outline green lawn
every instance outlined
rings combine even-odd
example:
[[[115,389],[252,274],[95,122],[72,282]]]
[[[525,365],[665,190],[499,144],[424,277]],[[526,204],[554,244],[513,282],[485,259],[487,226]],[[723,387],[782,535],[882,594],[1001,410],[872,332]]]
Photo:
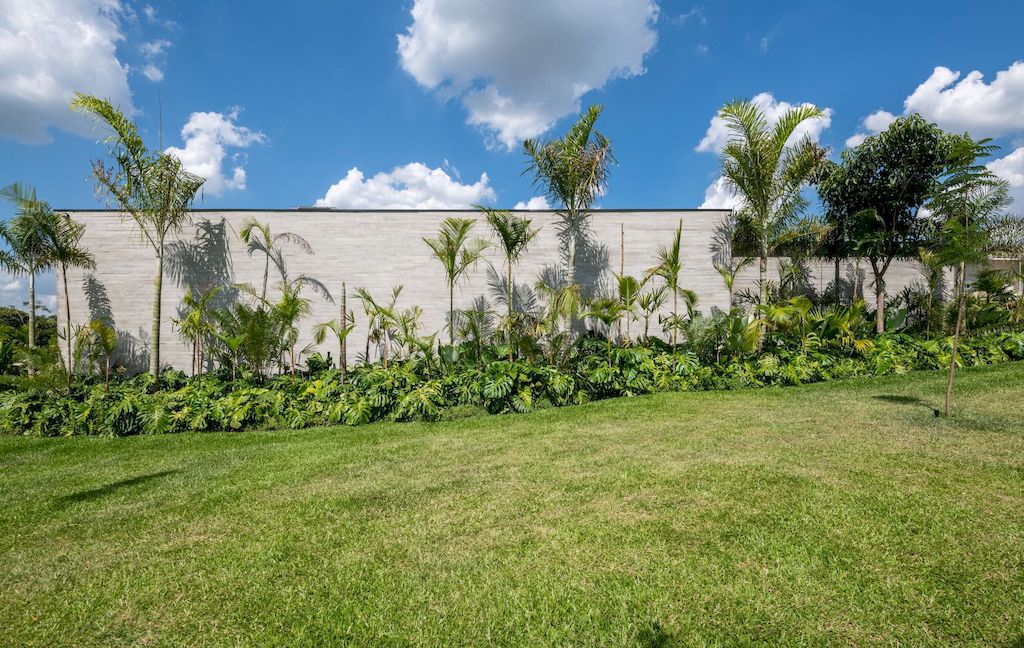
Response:
[[[1024,645],[1024,363],[962,372],[955,419],[935,419],[945,381],[940,373],[756,391],[664,394],[516,416],[473,418],[434,424],[381,424],[361,428],[109,439],[0,439],[0,642],[11,645],[178,645],[419,644],[592,645],[793,644]]]

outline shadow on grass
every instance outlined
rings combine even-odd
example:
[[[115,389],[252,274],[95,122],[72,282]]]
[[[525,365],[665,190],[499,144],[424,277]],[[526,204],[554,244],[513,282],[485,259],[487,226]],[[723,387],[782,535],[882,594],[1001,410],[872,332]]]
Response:
[[[177,473],[179,469],[172,469],[146,474],[124,479],[95,488],[76,492],[61,498],[61,503],[68,504],[85,502],[99,499],[122,489],[134,486]]]
[[[920,398],[915,396],[888,394],[874,395],[872,398],[886,402],[896,404],[930,406],[927,402]]]

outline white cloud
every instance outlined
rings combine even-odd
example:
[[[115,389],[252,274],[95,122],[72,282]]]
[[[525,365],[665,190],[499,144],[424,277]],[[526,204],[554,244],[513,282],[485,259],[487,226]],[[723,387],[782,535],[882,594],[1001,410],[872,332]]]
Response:
[[[725,120],[716,115],[711,119],[708,129],[696,148],[697,152],[720,152],[728,142],[731,134]],[[785,113],[798,105],[775,99],[771,93],[766,92],[756,95],[751,101],[764,112],[770,124],[774,124]],[[830,126],[833,112],[831,108],[825,108],[823,118],[804,121],[793,133],[789,141],[793,143],[806,136],[814,141],[818,141],[822,132]],[[807,103],[799,105],[814,105]]]
[[[163,67],[166,63],[166,51],[171,46],[171,42],[165,39],[160,39],[143,43],[140,47],[145,63],[142,68],[142,74],[151,81],[156,82],[162,81],[164,77]]]
[[[519,210],[550,210],[552,208],[545,196],[535,196],[526,201],[520,201],[515,204],[514,209]]]
[[[453,170],[454,179],[445,168],[431,168],[421,163],[415,162],[393,169],[389,172],[380,172],[368,179],[356,166],[350,169],[344,178],[330,187],[323,198],[316,201],[316,206],[357,209],[449,209],[470,208],[474,205],[493,202],[497,196],[489,184],[489,179],[486,173],[481,174],[479,180],[472,184],[462,184]]]
[[[878,110],[863,119],[861,123],[863,130],[848,138],[845,142],[846,146],[851,148],[860,145],[868,136],[880,133],[888,128],[897,117],[885,110]]]
[[[246,172],[242,164],[234,164],[230,170],[230,175],[226,176],[225,162],[228,148],[243,148],[266,141],[263,133],[235,124],[240,110],[236,108],[227,113],[211,112],[194,112],[182,128],[181,135],[185,143],[184,148],[169,147],[165,151],[178,157],[187,170],[207,179],[202,191],[215,195],[221,195],[228,190],[244,190],[246,186]],[[231,162],[239,162],[239,155],[234,155]]]
[[[603,87],[609,80],[644,74],[644,59],[654,46],[657,36],[653,27],[658,15],[657,0],[561,0],[557,3],[514,0],[415,0],[411,11],[412,23],[398,38],[398,52],[403,69],[422,86],[435,91],[445,99],[459,97],[468,112],[468,121],[511,150],[523,139],[539,136],[551,128],[558,119],[580,109],[580,98],[589,91]]]
[[[724,177],[719,177],[712,183],[708,187],[705,192],[704,200],[700,206],[703,209],[735,209],[741,206],[742,200],[728,185]]]
[[[1007,181],[1010,186],[1010,194],[1016,205],[1024,205],[1024,147],[1019,147],[1006,156],[995,160],[988,164],[989,169],[994,173]]]
[[[0,305],[11,306],[27,310],[28,290],[28,278],[23,276],[15,276],[6,271],[0,270]],[[36,278],[36,295],[37,307],[40,313],[50,312],[54,313],[56,308],[55,279],[53,271],[38,274]]]
[[[119,0],[0,0],[0,135],[25,143],[40,144],[53,139],[47,128],[54,126],[73,133],[90,136],[95,132],[89,119],[68,110],[75,89],[108,98],[129,115],[135,112],[128,83],[128,70],[117,58],[116,47],[122,39],[121,23],[130,12]]]
[[[914,91],[904,102],[904,114],[916,112],[949,131],[958,132],[966,131],[977,137],[997,137],[1024,130],[1024,61],[1016,61],[1008,69],[997,72],[995,79],[987,85],[981,71],[972,71],[961,79],[961,74],[941,66],[935,68],[931,76]]]

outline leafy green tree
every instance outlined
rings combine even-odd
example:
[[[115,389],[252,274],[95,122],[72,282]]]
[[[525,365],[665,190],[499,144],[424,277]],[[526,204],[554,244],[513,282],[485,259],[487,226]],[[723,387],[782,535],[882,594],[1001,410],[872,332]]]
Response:
[[[896,119],[886,131],[868,138],[859,146],[843,151],[841,164],[827,162],[818,182],[818,192],[826,207],[826,216],[832,228],[827,241],[830,256],[856,256],[868,258],[873,274],[876,302],[876,333],[883,333],[885,326],[885,276],[893,260],[915,257],[919,248],[928,239],[930,222],[918,216],[920,211],[935,190],[939,178],[948,162],[949,138],[942,130],[917,115]]]
[[[74,110],[87,114],[111,132],[106,139],[112,164],[99,160],[93,162],[93,173],[98,185],[126,216],[133,220],[142,240],[152,247],[156,260],[152,325],[150,339],[149,372],[158,383],[160,376],[160,344],[161,304],[165,246],[168,235],[180,231],[190,220],[193,201],[205,180],[184,170],[180,160],[165,152],[151,152],[140,137],[136,125],[107,100],[77,92],[71,104]]]
[[[78,343],[87,347],[91,356],[102,356],[104,372],[104,385],[105,391],[109,391],[111,360],[118,346],[118,336],[116,330],[107,322],[101,319],[93,319],[79,335]]]
[[[748,257],[734,257],[724,262],[716,261],[713,263],[715,270],[719,273],[728,292],[729,308],[732,308],[734,300],[736,280],[740,272],[754,262],[755,258],[747,256]]]
[[[665,286],[658,286],[658,287],[639,293],[637,297],[637,306],[644,323],[644,340],[649,339],[649,326],[651,318],[664,306],[668,298],[668,294]]]
[[[450,217],[443,222],[437,238],[422,238],[444,269],[449,295],[449,320],[450,344],[454,345],[457,322],[455,317],[454,296],[455,288],[465,275],[466,271],[477,263],[488,246],[487,242],[481,239],[470,239],[475,222],[470,219]]]
[[[260,222],[254,218],[247,218],[243,223],[239,236],[247,246],[247,251],[250,256],[258,252],[263,254],[265,258],[262,286],[260,296],[261,300],[265,300],[268,284],[270,263],[273,261],[281,273],[283,279],[287,278],[284,269],[282,245],[288,242],[307,254],[313,254],[313,249],[306,239],[297,234],[290,232],[272,233],[269,224]]]
[[[30,349],[36,347],[36,316],[37,312],[35,284],[36,275],[53,267],[53,260],[43,221],[43,204],[37,199],[35,190],[28,186],[16,183],[0,189],[0,196],[14,204],[16,211],[14,216],[8,223],[0,223],[0,237],[10,250],[0,250],[0,266],[13,275],[25,275],[28,279],[28,337],[27,344]]]
[[[529,160],[527,172],[534,175],[535,185],[539,186],[558,209],[564,220],[564,232],[566,252],[567,283],[571,285],[576,283],[577,246],[579,234],[585,223],[594,200],[606,190],[609,168],[615,161],[609,140],[594,128],[602,110],[601,105],[592,105],[583,113],[562,139],[543,141],[532,139],[523,142],[523,149]]]
[[[509,331],[509,361],[512,362],[512,354],[511,333],[513,329],[514,305],[514,292],[513,269],[519,262],[530,244],[540,230],[531,228],[531,220],[519,217],[507,211],[489,209],[481,207],[494,234],[498,241],[498,246],[501,250],[505,258],[507,317],[506,325]]]
[[[318,324],[314,329],[315,342],[322,345],[328,333],[332,333],[337,338],[339,346],[338,366],[340,382],[344,384],[347,372],[347,337],[355,327],[353,315],[348,312],[346,307],[347,293],[345,282],[342,282],[339,304],[340,304],[339,317],[335,320],[331,320],[325,323]]]
[[[929,208],[943,221],[936,246],[938,255],[944,265],[957,267],[955,291],[957,308],[944,408],[945,416],[952,415],[953,393],[959,343],[963,328],[966,305],[966,277],[968,265],[986,265],[994,247],[990,231],[991,222],[1001,214],[1010,202],[1007,183],[991,172],[980,160],[989,156],[998,148],[986,139],[975,141],[966,134],[952,139],[950,143],[950,163],[935,191]]]
[[[381,349],[381,357],[384,368],[388,368],[388,356],[389,348],[399,327],[399,321],[400,313],[396,307],[397,301],[404,287],[400,285],[393,288],[390,300],[386,303],[378,301],[364,288],[356,288],[356,294],[363,303],[363,307],[368,319],[367,336],[366,362],[370,362],[369,353],[369,345],[371,340],[379,344]]]
[[[769,256],[789,244],[810,238],[820,238],[824,231],[813,223],[801,219],[808,204],[803,192],[824,159],[825,151],[807,137],[790,143],[799,126],[811,120],[820,119],[825,114],[821,109],[808,105],[791,108],[772,125],[762,109],[750,100],[737,100],[725,105],[719,113],[731,134],[722,154],[722,174],[728,185],[742,201],[737,211],[739,238],[748,242],[759,261],[759,304],[763,306],[768,300],[767,262]]]

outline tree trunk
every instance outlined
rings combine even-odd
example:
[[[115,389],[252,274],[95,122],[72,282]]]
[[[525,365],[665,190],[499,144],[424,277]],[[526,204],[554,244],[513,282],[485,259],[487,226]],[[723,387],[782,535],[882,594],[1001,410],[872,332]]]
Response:
[[[950,416],[952,412],[952,402],[956,364],[956,359],[958,351],[959,340],[965,312],[965,298],[964,285],[965,263],[961,262],[959,271],[960,273],[960,278],[958,282],[958,301],[957,316],[951,352],[951,357],[947,385],[944,412],[946,416]]]
[[[163,259],[162,254],[163,246],[161,241],[157,255],[157,268],[154,280],[154,298],[150,346],[149,373],[153,376],[157,383],[159,382],[160,360],[160,333],[163,268]]]
[[[106,354],[105,359],[105,392],[109,392],[109,385],[110,363],[110,356]]]
[[[36,318],[35,293],[35,273],[32,271],[29,272],[29,310],[28,333],[28,344],[29,348],[35,348],[35,322]]]
[[[759,260],[759,303],[762,308],[767,305],[768,298],[767,273],[767,253],[763,248]],[[756,351],[759,356],[763,349],[764,340],[766,332],[763,320],[759,325],[759,332]]]
[[[261,296],[261,305],[266,299],[266,294],[268,285],[270,250],[269,244],[267,245],[265,259],[265,266],[263,276],[263,280]]]
[[[884,281],[884,270],[880,271],[876,259],[870,259],[874,279],[876,302],[876,334],[882,334],[885,330],[885,305],[886,295]]]
[[[344,384],[347,371],[347,336],[340,340],[339,347],[339,361],[340,383]],[[346,283],[342,281],[342,290],[340,300],[340,308],[341,312],[340,317],[341,329],[343,334],[348,325],[347,312],[347,298]]]
[[[450,346],[454,346],[455,321],[454,320],[454,284],[452,281],[449,285],[449,300],[450,304],[449,313]]]
[[[67,390],[69,397],[71,391],[73,371],[74,367],[73,362],[71,338],[71,319],[70,302],[68,290],[67,276],[67,267],[62,265],[61,270],[63,283],[66,321],[65,333],[66,337],[67,359]]]
[[[675,372],[677,368],[677,358],[676,354],[678,325],[678,294],[677,290],[673,290],[673,320],[672,341],[673,371]]]
[[[510,364],[513,360],[512,337],[513,298],[512,268],[510,259],[508,262],[507,275],[508,326],[509,360]]]
[[[835,299],[837,304],[841,304],[840,288],[841,274],[840,265],[841,261],[838,257],[834,261],[834,285]]]

